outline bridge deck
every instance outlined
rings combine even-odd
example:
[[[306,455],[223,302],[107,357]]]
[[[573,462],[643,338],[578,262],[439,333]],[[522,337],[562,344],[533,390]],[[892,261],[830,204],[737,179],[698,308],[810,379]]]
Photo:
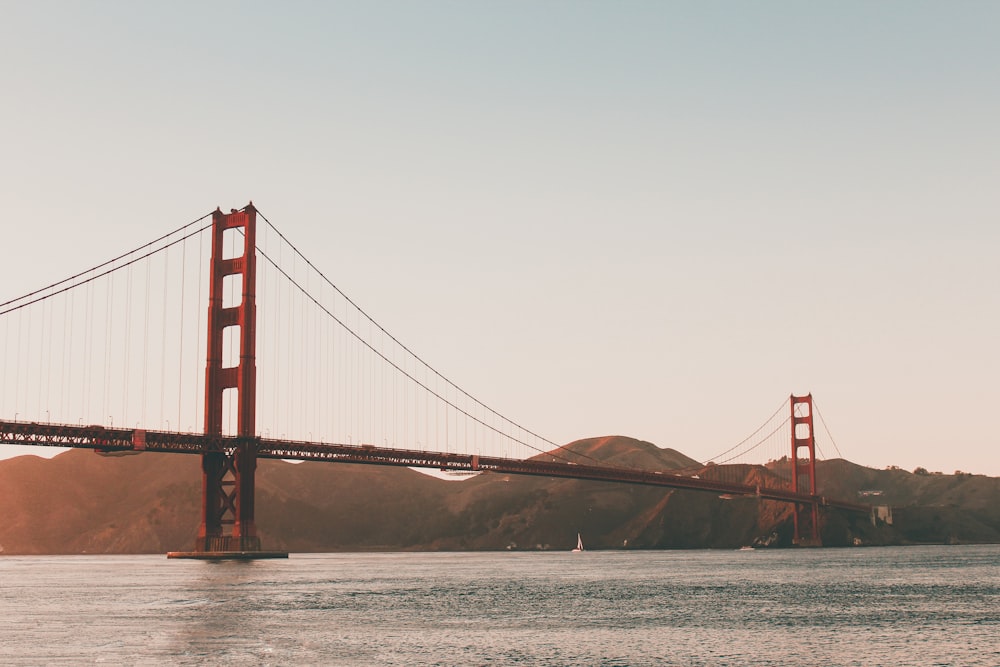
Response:
[[[537,459],[519,459],[387,448],[368,445],[352,445],[260,438],[252,438],[260,458],[324,461],[426,468],[463,471],[477,471],[626,483],[739,495],[792,503],[812,503],[857,512],[870,512],[872,506],[794,492],[790,490],[730,483],[684,475],[671,471],[654,471],[580,464],[562,461],[545,461]],[[44,446],[93,449],[108,454],[148,451],[153,452],[199,454],[215,451],[228,451],[244,440],[238,437],[132,429],[119,429],[94,426],[0,421],[0,444]]]

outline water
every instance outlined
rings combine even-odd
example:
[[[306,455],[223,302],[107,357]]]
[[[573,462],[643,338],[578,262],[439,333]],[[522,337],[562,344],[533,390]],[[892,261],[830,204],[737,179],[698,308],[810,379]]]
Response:
[[[0,664],[455,665],[1000,665],[1000,546],[969,546],[732,552],[710,551],[542,553],[474,553],[293,555],[288,561],[231,562],[169,561],[161,556],[0,557]]]

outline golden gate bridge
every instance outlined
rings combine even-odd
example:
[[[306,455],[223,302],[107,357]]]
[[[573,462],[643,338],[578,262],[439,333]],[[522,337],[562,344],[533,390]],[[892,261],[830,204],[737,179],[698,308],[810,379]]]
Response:
[[[214,211],[140,247],[23,296],[0,303],[0,444],[87,448],[106,454],[157,452],[194,454],[202,457],[202,515],[194,548],[169,555],[202,558],[246,558],[287,556],[263,549],[254,518],[255,474],[257,459],[311,460],[571,478],[688,489],[792,503],[795,544],[818,544],[821,507],[871,513],[872,507],[819,495],[816,476],[817,449],[812,395],[790,397],[752,434],[703,465],[673,470],[650,470],[611,466],[549,440],[489,407],[415,354],[345,294],[251,204],[240,210]]]

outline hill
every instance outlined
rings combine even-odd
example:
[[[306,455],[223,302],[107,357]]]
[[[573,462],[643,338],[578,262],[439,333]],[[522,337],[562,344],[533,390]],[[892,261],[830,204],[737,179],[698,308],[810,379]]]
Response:
[[[1000,478],[964,473],[951,474],[931,473],[919,468],[912,473],[894,467],[884,470],[866,468],[840,459],[818,462],[817,475],[820,493],[837,498],[855,498],[859,502],[893,506],[894,529],[901,543],[956,543],[961,542],[1000,543]]]
[[[406,468],[312,462],[301,463],[261,460],[257,476],[257,523],[266,547],[292,551],[549,549],[569,549],[580,531],[588,548],[734,548],[747,544],[788,545],[791,540],[791,506],[747,497],[721,501],[717,494],[589,481],[484,474],[459,482],[439,480]],[[4,553],[157,553],[190,547],[196,534],[201,500],[200,458],[147,452],[138,456],[103,457],[86,450],[72,450],[50,459],[24,456],[0,462],[0,543]],[[866,516],[824,511],[823,540],[827,545],[939,542],[1000,542],[1000,479],[979,476],[914,474],[899,470],[873,470],[838,460],[820,462],[817,475],[823,495],[895,505],[894,527],[874,527]],[[700,464],[678,452],[633,439],[615,436],[576,441],[555,455],[599,461],[609,465],[665,470],[696,467]],[[700,470],[705,477],[725,471],[752,485],[766,481],[776,472],[760,466],[719,466]]]

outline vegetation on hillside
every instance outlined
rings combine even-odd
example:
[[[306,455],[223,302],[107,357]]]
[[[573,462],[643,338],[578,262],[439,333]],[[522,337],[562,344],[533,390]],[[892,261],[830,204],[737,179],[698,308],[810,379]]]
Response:
[[[580,532],[588,549],[725,548],[791,545],[791,506],[750,497],[721,498],[712,493],[574,480],[482,474],[460,482],[439,480],[409,469],[365,465],[260,461],[257,476],[257,523],[266,547],[293,551],[570,549]],[[108,458],[75,449],[48,460],[28,455],[0,462],[0,545],[5,553],[155,553],[190,548],[194,541],[200,511],[201,477],[199,457],[155,454]],[[821,495],[892,507],[893,525],[874,524],[868,515],[823,510],[822,537],[824,545],[1000,542],[1000,479],[962,473],[949,475],[864,468],[842,460],[819,462],[817,473]],[[667,470],[699,465],[676,451],[620,436],[582,440],[567,447],[574,453],[612,465]],[[772,481],[774,472],[762,466],[744,466],[735,471],[748,485]]]

